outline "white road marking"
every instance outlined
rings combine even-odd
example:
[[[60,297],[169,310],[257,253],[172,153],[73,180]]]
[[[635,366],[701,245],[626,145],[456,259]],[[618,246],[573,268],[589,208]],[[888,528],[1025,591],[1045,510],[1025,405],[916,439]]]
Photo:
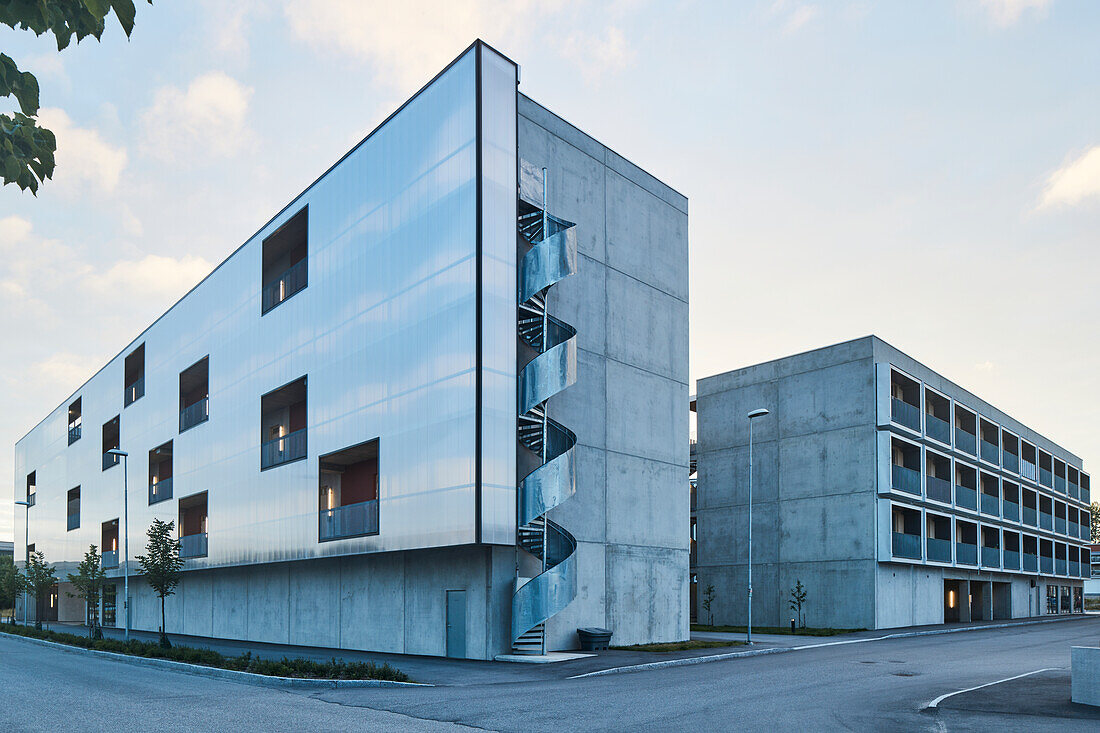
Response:
[[[1043,668],[1011,677],[957,691],[944,694],[936,698],[926,705],[923,709],[937,708],[939,704],[946,699],[957,695],[969,692],[1036,674],[1062,668]]]

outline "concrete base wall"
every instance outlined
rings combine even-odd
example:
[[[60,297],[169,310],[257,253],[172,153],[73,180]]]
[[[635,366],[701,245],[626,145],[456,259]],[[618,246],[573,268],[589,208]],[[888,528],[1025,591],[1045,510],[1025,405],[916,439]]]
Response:
[[[1096,706],[1100,706],[1100,648],[1094,647],[1073,647],[1071,651],[1071,698],[1074,703]]]
[[[486,660],[509,649],[508,627],[514,560],[511,548],[459,547],[442,550],[411,551],[187,572],[174,595],[165,604],[167,632],[172,633],[323,647],[442,656],[446,654],[446,590],[466,590],[466,657]],[[154,631],[160,628],[160,602],[141,576],[130,580],[133,629]],[[112,579],[118,586],[118,627],[124,624],[121,579]]]

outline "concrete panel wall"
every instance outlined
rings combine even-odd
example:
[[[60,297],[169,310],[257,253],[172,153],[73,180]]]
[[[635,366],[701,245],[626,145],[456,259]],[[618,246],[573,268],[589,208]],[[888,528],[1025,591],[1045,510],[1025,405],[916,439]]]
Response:
[[[689,527],[687,383],[688,359],[687,199],[531,101],[521,96],[519,142],[523,171],[521,187],[534,203],[542,200],[541,167],[548,167],[550,212],[577,223],[579,271],[550,290],[549,312],[578,328],[578,383],[550,400],[550,415],[578,433],[577,494],[550,514],[578,539],[578,597],[547,624],[548,648],[575,648],[578,626],[611,627],[617,645],[683,639],[689,635],[687,598]]]
[[[892,564],[880,564],[877,569],[876,600],[876,628],[891,628],[944,623],[943,592],[943,570],[914,565]]]

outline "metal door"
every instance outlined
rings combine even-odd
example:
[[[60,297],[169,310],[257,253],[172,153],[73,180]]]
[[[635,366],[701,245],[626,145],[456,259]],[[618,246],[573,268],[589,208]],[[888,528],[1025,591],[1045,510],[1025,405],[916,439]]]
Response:
[[[466,658],[466,591],[462,590],[446,591],[446,657]]]

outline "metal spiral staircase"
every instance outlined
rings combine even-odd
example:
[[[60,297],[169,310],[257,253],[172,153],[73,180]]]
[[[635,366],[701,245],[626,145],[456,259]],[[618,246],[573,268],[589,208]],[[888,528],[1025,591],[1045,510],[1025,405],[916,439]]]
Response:
[[[541,463],[518,483],[517,578],[512,603],[512,647],[516,654],[545,654],[545,622],[568,605],[576,595],[576,539],[546,516],[548,511],[575,494],[575,433],[547,416],[547,400],[577,381],[576,329],[546,313],[547,292],[556,283],[575,272],[577,260],[575,225],[547,214],[544,171],[544,201],[541,209],[524,201],[519,202],[518,228],[520,249],[526,247],[518,277],[518,336],[537,353],[519,372],[519,401],[518,439]],[[523,567],[540,566],[542,571],[531,577],[524,577]],[[521,561],[519,551],[528,553],[537,562]]]

